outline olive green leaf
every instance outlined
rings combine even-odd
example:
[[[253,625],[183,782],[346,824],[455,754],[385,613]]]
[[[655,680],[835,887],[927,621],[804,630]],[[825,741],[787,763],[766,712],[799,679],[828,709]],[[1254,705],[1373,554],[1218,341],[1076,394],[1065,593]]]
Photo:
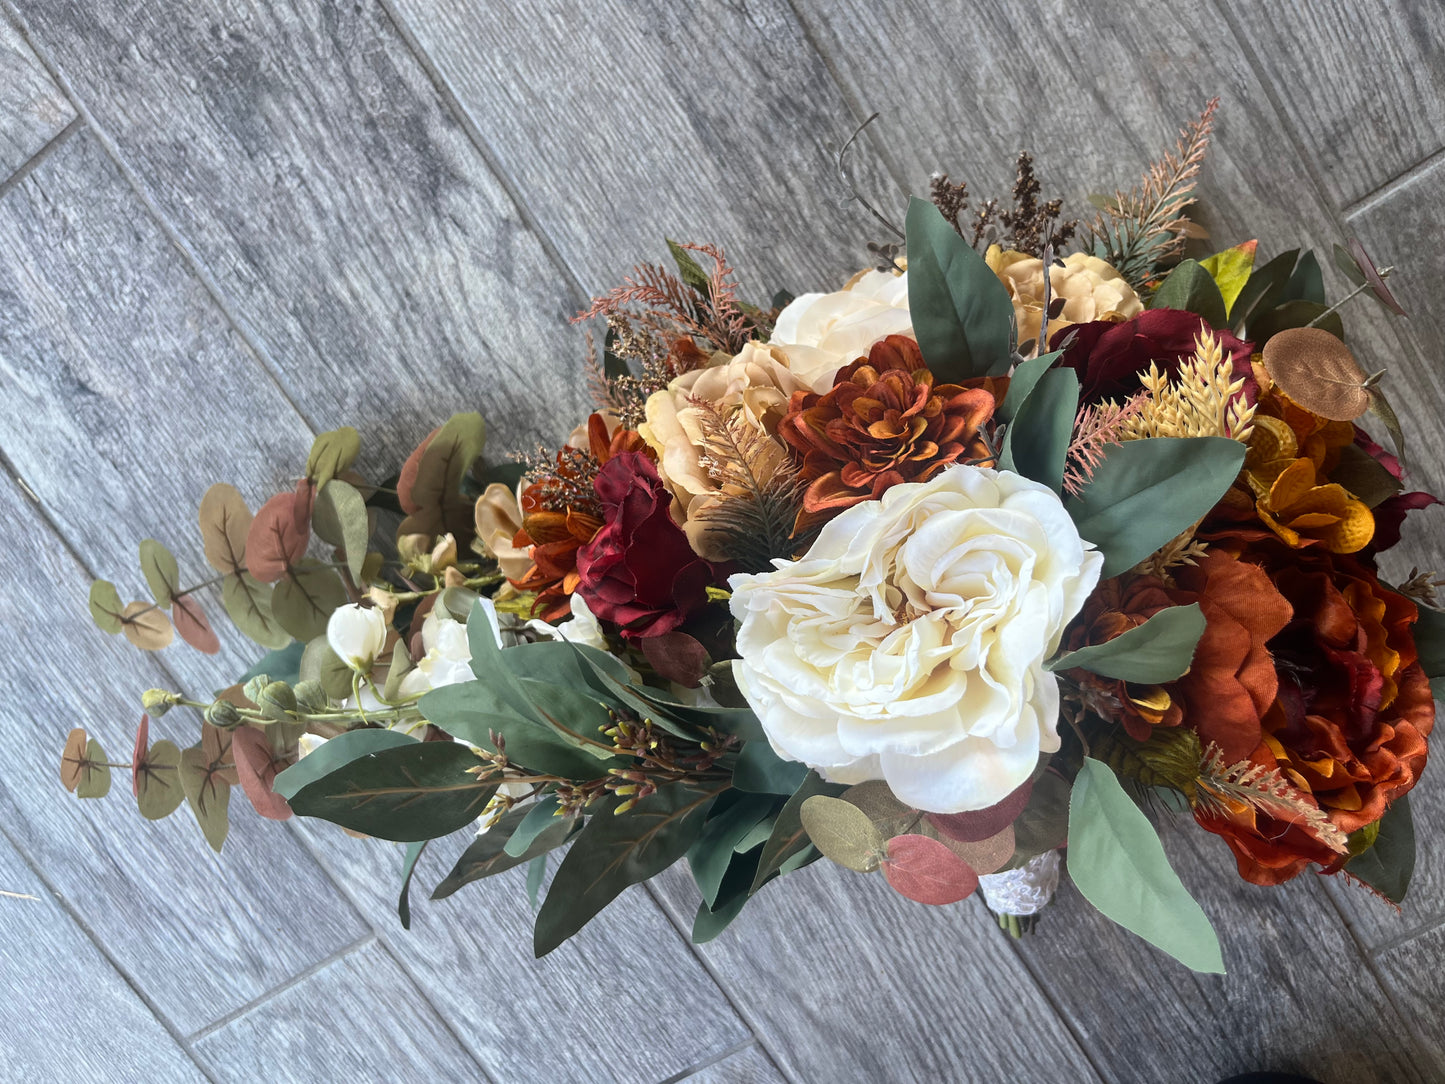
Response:
[[[734,791],[724,793],[715,804],[698,838],[686,853],[689,867],[706,906],[715,906],[725,876],[736,856],[736,848],[759,825],[767,821],[779,802],[777,797],[770,795],[742,795]]]
[[[186,798],[209,845],[217,852],[221,851],[229,829],[228,810],[231,786],[228,775],[234,773],[234,768],[228,760],[223,760],[206,748],[207,742],[182,751],[180,758],[180,780]],[[229,741],[225,750],[229,753]]]
[[[325,634],[328,621],[332,613],[347,602],[346,590],[335,571],[308,557],[292,565],[274,588],[271,602],[276,621],[295,639],[304,642]]]
[[[678,269],[680,277],[685,284],[706,297],[710,297],[710,282],[708,276],[687,249],[670,239],[666,239],[666,243]]]
[[[838,797],[846,788],[823,780],[815,771],[809,771],[797,790],[788,800],[778,814],[771,833],[763,848],[756,873],[749,892],[754,894],[776,873],[784,871],[789,861],[799,857],[811,845],[801,819],[801,806],[810,797],[820,794]]]
[[[261,647],[275,649],[284,647],[292,642],[292,637],[275,617],[273,610],[273,588],[256,580],[243,570],[225,575],[222,586],[222,600],[225,611],[240,632]]]
[[[142,572],[156,604],[161,607],[169,607],[179,588],[179,570],[176,558],[163,544],[153,539],[144,539],[139,546],[139,555]]]
[[[332,479],[352,466],[360,451],[360,436],[356,429],[347,426],[318,434],[307,459],[306,476],[318,490],[324,490]]]
[[[486,428],[480,413],[456,414],[428,439],[413,471],[405,471],[398,485],[402,505],[408,515],[399,528],[399,533],[441,534],[449,530],[459,534],[471,524],[473,517],[472,502],[461,493],[462,479],[475,460],[481,455],[485,444]]]
[[[533,838],[526,850],[519,855],[508,854],[505,848],[515,830],[531,812],[526,806],[520,806],[511,810],[486,832],[478,836],[470,843],[447,876],[438,885],[431,895],[432,900],[443,899],[470,883],[534,861],[565,843],[581,825],[581,819],[576,817],[554,818],[551,824]]]
[[[363,570],[370,534],[369,514],[361,494],[352,486],[342,480],[333,480],[320,491],[313,509],[312,528],[319,537],[344,551],[349,571],[354,582],[359,585],[364,582]]]
[[[181,751],[175,744],[167,740],[159,740],[142,752],[137,750],[137,758],[133,768],[135,795],[141,815],[149,820],[160,820],[174,812],[185,798],[180,771]]]
[[[1410,804],[1407,795],[1394,800],[1378,823],[1378,830],[1372,845],[1345,863],[1345,871],[1374,888],[1397,905],[1405,898],[1414,870],[1416,858],[1416,841]]]
[[[218,572],[230,575],[240,574],[246,567],[246,541],[253,518],[242,495],[233,487],[223,482],[209,487],[201,502],[198,515],[206,561]]]
[[[800,817],[811,843],[832,861],[859,872],[873,872],[879,868],[886,842],[882,834],[865,812],[845,800],[824,795],[813,795],[805,800],[800,807]]]
[[[89,609],[93,622],[103,631],[113,635],[122,632],[122,620],[121,615],[124,607],[117,590],[113,583],[103,580],[96,580],[91,585],[89,595]]]
[[[411,925],[410,898],[410,887],[417,862],[431,840],[412,841],[407,846],[402,868],[402,881],[397,904],[397,913],[403,928],[409,930]]]

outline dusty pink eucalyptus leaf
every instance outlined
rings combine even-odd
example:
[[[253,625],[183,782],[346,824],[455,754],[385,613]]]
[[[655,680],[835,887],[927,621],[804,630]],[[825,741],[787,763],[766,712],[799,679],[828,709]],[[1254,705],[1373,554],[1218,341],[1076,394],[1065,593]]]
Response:
[[[231,748],[240,785],[256,811],[265,818],[284,821],[292,816],[292,811],[284,798],[273,791],[274,780],[280,769],[273,757],[271,742],[266,733],[253,727],[242,726],[233,731]]]
[[[220,650],[220,642],[199,604],[190,596],[179,596],[174,599],[172,614],[172,621],[179,636],[189,645],[206,654],[217,654]]]
[[[148,714],[143,714],[137,731],[134,748],[132,767],[132,780],[133,796],[139,797],[139,778],[149,746],[149,721]]]
[[[296,497],[295,493],[281,493],[270,499],[260,508],[250,526],[245,549],[248,570],[254,578],[264,583],[272,583],[282,578],[290,567],[295,564],[304,556],[309,539],[307,531],[297,529]]]
[[[882,865],[884,875],[892,887],[907,898],[930,905],[943,905],[958,902],[968,897],[978,886],[978,875],[943,843],[922,835],[911,834],[896,837],[888,842],[887,856]]]

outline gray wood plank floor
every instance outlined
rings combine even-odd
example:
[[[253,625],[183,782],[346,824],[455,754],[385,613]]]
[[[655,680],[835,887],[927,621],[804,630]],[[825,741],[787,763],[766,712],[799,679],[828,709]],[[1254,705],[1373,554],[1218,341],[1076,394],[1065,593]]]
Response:
[[[1362,349],[1388,362],[1421,480],[1444,491],[1445,97],[1441,6],[1425,0],[1217,0],[1167,6],[1150,0],[861,4],[853,0],[514,2],[435,0],[0,0],[0,542],[7,556],[0,614],[12,665],[0,680],[0,891],[0,986],[0,1062],[5,1080],[581,1080],[730,1082],[1212,1080],[1251,1068],[1302,1071],[1327,1082],[1445,1080],[1445,848],[1423,849],[1411,898],[1399,914],[1347,885],[1307,878],[1274,891],[1243,885],[1215,839],[1173,830],[1165,842],[1224,935],[1228,977],[1196,977],[1107,924],[1067,887],[1036,938],[1017,944],[998,936],[977,904],[935,910],[907,904],[879,884],[821,864],[769,891],[719,940],[697,949],[686,942],[696,897],[680,869],[628,894],[573,944],[533,962],[520,875],[499,877],[434,906],[417,900],[411,933],[393,915],[399,849],[310,826],[277,827],[239,809],[224,858],[213,857],[183,817],[152,826],[115,804],[78,804],[57,786],[54,752],[76,723],[123,745],[148,684],[212,688],[247,658],[234,642],[215,660],[178,647],[149,660],[93,631],[84,615],[88,577],[131,568],[138,540],[152,534],[199,566],[190,514],[210,481],[229,479],[254,503],[280,486],[316,431],[355,421],[369,428],[362,467],[384,471],[448,410],[482,408],[498,448],[523,451],[583,409],[582,338],[566,317],[671,237],[722,242],[755,292],[827,288],[867,261],[863,242],[886,239],[839,187],[831,151],[871,111],[883,114],[858,147],[859,184],[890,208],[941,168],[986,194],[1008,190],[1014,152],[1025,147],[1078,214],[1088,192],[1126,183],[1212,93],[1225,98],[1204,187],[1207,223],[1221,243],[1257,236],[1267,251],[1358,235],[1398,276],[1409,324],[1358,307],[1349,324]],[[1445,566],[1441,509],[1420,516],[1390,571]],[[1422,840],[1445,833],[1445,789],[1433,768],[1414,801]],[[447,856],[433,847],[418,876],[436,878]]]

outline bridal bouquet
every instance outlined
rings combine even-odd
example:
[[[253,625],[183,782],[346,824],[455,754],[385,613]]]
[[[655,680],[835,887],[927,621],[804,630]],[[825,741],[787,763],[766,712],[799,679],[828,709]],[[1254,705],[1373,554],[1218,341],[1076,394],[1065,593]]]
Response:
[[[701,895],[693,937],[712,939],[769,883],[825,856],[925,904],[953,904],[976,892],[1015,935],[1047,904],[1064,863],[1081,893],[1105,914],[1197,970],[1222,971],[1220,943],[1169,865],[1149,816],[1185,815],[1229,846],[1246,881],[1275,886],[1312,868],[1400,900],[1415,850],[1407,797],[1426,763],[1434,680],[1445,680],[1445,623],[1428,573],[1387,584],[1377,568],[1409,512],[1439,502],[1404,485],[1403,440],[1375,373],[1355,360],[1315,255],[1291,250],[1264,261],[1253,241],[1188,260],[1189,208],[1214,105],[1133,189],[1102,200],[1092,225],[1064,222],[1021,155],[1012,202],[970,205],[967,188],[936,175],[929,200],[912,199],[896,243],[869,245],[877,263],[836,290],[746,304],[718,247],[669,243],[675,270],[645,265],[579,317],[607,323],[587,367],[597,406],[558,447],[520,460],[490,455],[479,413],[447,419],[383,482],[356,471],[363,437],[348,427],[320,435],[297,483],[253,510],[234,487],[213,485],[199,507],[205,557],[217,576],[193,587],[160,541],[139,546],[150,601],[129,601],[108,581],[92,585],[94,622],[150,651],[179,638],[205,653],[220,648],[201,601],[218,597],[237,629],[271,653],[213,697],[150,689],[128,767],[141,815],[160,819],[187,803],[212,848],[221,849],[234,787],[266,818],[311,817],[407,846],[399,913],[409,923],[408,883],[427,842],[469,832],[435,896],[525,865],[536,913],[535,952],[555,949],[625,889],[685,858]],[[113,766],[94,737],[75,729],[62,754],[62,781],[84,798],[104,795]],[[1334,255],[1355,289],[1398,311],[1380,270],[1355,243]],[[151,722],[181,708],[200,716],[194,745],[151,739]],[[1392,453],[1355,424],[1370,413],[1390,437]]]

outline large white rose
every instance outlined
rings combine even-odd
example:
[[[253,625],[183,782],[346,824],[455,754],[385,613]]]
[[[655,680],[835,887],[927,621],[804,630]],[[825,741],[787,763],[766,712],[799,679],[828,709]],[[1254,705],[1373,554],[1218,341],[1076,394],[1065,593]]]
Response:
[[[1081,538],[1057,496],[1045,486],[1008,472],[955,464],[927,483],[896,485],[879,499],[852,506],[828,522],[806,555],[797,561],[776,560],[773,573],[731,576],[732,612],[738,620],[736,680],[778,752],[844,784],[883,778],[899,799],[923,810],[947,813],[988,808],[1027,780],[1042,753],[1057,750],[1057,681],[1042,665],[1057,649],[1063,630],[1097,583],[1103,556]]]
[[[782,346],[789,358],[791,371],[819,394],[828,390],[838,369],[869,353],[871,346],[892,334],[912,334],[906,274],[870,270],[857,275],[840,291],[826,294],[814,293],[799,295],[780,312],[769,340],[771,345]]]

